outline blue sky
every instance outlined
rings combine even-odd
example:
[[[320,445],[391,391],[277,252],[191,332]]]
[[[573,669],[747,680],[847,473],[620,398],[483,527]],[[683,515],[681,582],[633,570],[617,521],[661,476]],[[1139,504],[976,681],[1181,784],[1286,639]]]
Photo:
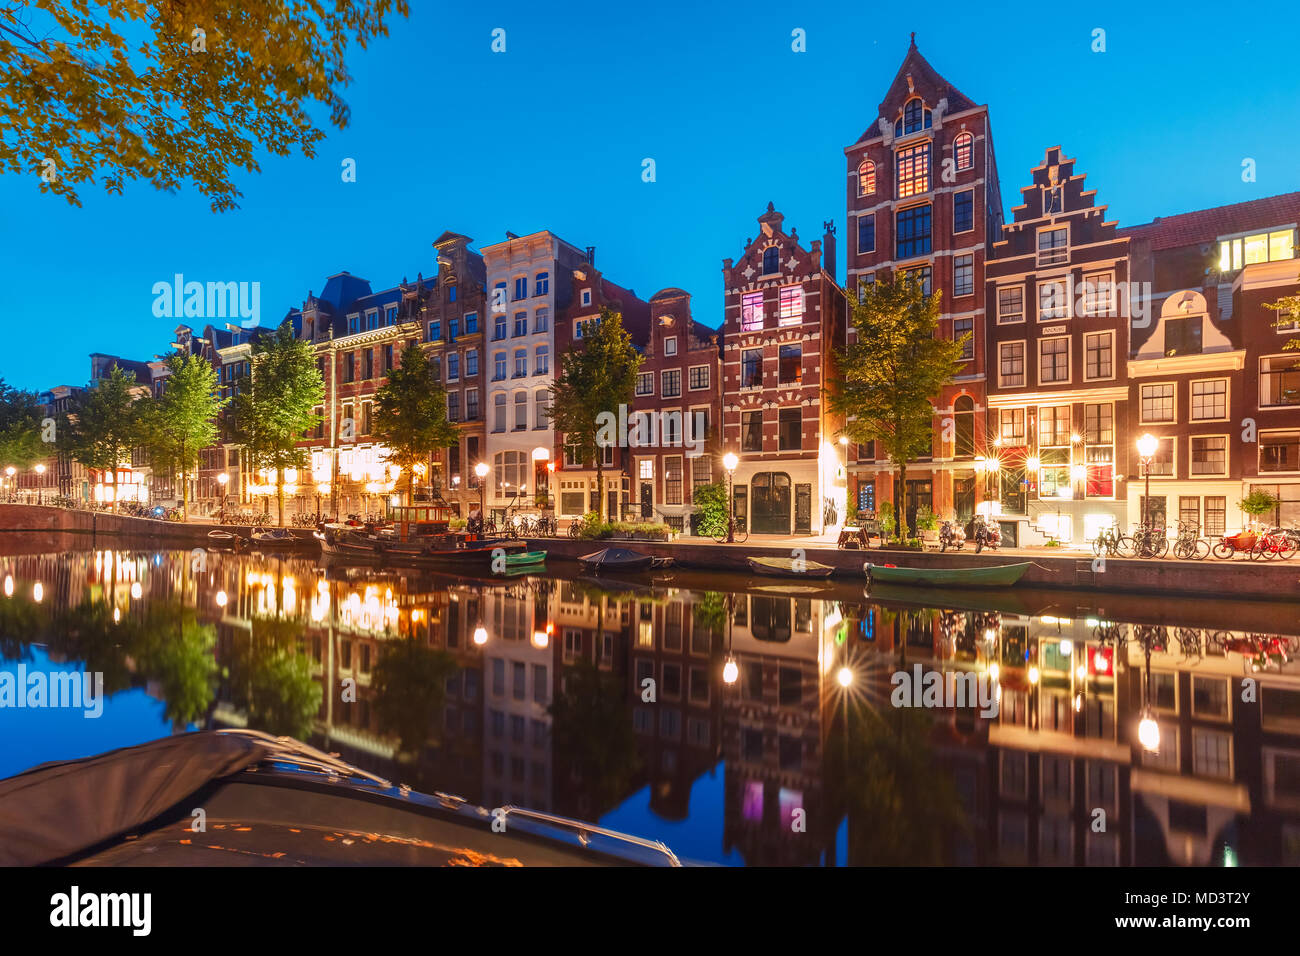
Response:
[[[1194,0],[1165,15],[1138,4],[874,6],[860,3],[798,4],[603,3],[452,5],[412,0],[412,16],[350,61],[352,125],[322,142],[317,159],[264,157],[261,175],[240,177],[242,209],[218,216],[193,188],[168,196],[136,183],[120,198],[86,188],[81,210],[37,191],[34,178],[0,174],[0,316],[6,328],[0,373],[12,385],[33,389],[86,382],[93,350],[144,358],[166,351],[174,321],[153,317],[151,287],[180,273],[195,281],[260,281],[263,325],[274,322],[339,269],[365,276],[377,290],[434,269],[431,241],[446,228],[472,236],[479,245],[546,227],[578,246],[594,245],[604,273],[644,298],[669,285],[692,292],[696,319],[718,326],[722,301],[721,260],[737,256],[769,199],[808,242],[833,218],[839,227],[841,281],[845,238],[845,148],[870,124],[915,30],[920,50],[947,79],[975,101],[990,104],[1004,202],[1009,209],[1046,147],[1061,144],[1120,224],[1300,189],[1300,124],[1296,124],[1295,6],[1254,4],[1248,15]],[[347,156],[357,161],[357,182],[343,183],[339,168]],[[505,28],[507,53],[491,53],[491,30]],[[807,53],[791,52],[793,29],[806,30]],[[642,159],[655,159],[657,182],[642,182]],[[1256,182],[1240,178],[1243,158],[1256,160]],[[1093,30],[1105,29],[1106,53],[1092,53]]]

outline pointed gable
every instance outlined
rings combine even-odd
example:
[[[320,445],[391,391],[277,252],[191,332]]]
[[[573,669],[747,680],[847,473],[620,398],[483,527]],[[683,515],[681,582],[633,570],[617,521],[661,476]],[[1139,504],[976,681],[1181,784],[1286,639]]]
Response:
[[[805,250],[801,245],[795,228],[788,234],[783,231],[784,215],[775,209],[773,203],[769,202],[766,210],[758,219],[760,230],[756,238],[746,241],[746,247],[738,262],[724,260],[724,279],[728,288],[747,286],[764,279],[802,280],[816,274],[821,268],[821,240],[813,240],[810,250]],[[769,267],[775,255],[775,269],[765,268],[765,256]]]
[[[907,53],[879,107],[877,121],[859,137],[859,141],[875,138],[883,134],[887,123],[890,134],[896,120],[900,119],[907,100],[919,95],[927,109],[934,110],[941,107],[941,116],[974,108],[977,104],[958,90],[934,68],[918,50],[913,32]]]

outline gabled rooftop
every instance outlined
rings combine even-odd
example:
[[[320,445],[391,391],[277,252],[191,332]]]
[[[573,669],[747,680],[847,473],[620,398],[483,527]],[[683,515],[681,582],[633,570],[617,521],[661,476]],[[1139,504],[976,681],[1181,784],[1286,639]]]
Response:
[[[1149,241],[1153,252],[1211,242],[1222,236],[1300,222],[1300,191],[1158,218],[1149,223],[1119,229],[1118,235]]]

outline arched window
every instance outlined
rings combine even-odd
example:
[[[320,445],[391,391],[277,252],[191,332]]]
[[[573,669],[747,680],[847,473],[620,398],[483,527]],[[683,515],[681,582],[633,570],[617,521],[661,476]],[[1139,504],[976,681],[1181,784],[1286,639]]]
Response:
[[[514,401],[515,414],[514,419],[514,430],[523,430],[527,428],[528,408],[528,393],[523,391],[515,392]]]
[[[860,165],[858,169],[859,183],[859,196],[863,196],[874,194],[876,186],[875,163],[869,160],[864,160]]]
[[[512,498],[521,486],[526,486],[529,477],[527,472],[528,462],[526,453],[519,451],[508,451],[498,453],[494,456],[495,498]]]
[[[549,389],[540,389],[535,392],[535,416],[536,422],[535,427],[539,429],[544,429],[549,427]]]
[[[498,392],[494,394],[493,402],[494,404],[494,415],[493,430],[496,432],[504,432],[506,429],[506,395],[502,392]]]
[[[969,133],[961,133],[954,142],[954,155],[957,170],[967,170],[973,168],[974,164],[973,151],[973,136]]]
[[[970,396],[964,395],[958,397],[954,403],[955,435],[954,455],[958,458],[974,457],[975,445],[974,431],[975,419],[974,401]]]
[[[920,97],[914,97],[905,104],[902,120],[902,134],[906,135],[930,128],[932,124],[931,111],[925,107]]]
[[[535,351],[535,374],[542,375],[549,374],[549,347],[546,345],[538,345]]]
[[[763,267],[762,271],[764,275],[773,274],[779,272],[780,267],[779,262],[780,251],[778,247],[772,246],[764,250],[763,255]]]

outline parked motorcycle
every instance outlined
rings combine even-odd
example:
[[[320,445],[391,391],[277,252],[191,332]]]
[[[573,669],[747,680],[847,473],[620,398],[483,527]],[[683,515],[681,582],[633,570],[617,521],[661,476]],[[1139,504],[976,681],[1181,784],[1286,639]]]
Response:
[[[939,532],[939,539],[942,553],[950,547],[961,551],[964,547],[966,539],[964,529],[955,520],[943,520]]]
[[[973,534],[976,554],[980,553],[985,546],[995,550],[1001,546],[1000,531],[997,527],[986,522],[982,515],[976,515],[973,521]]]

